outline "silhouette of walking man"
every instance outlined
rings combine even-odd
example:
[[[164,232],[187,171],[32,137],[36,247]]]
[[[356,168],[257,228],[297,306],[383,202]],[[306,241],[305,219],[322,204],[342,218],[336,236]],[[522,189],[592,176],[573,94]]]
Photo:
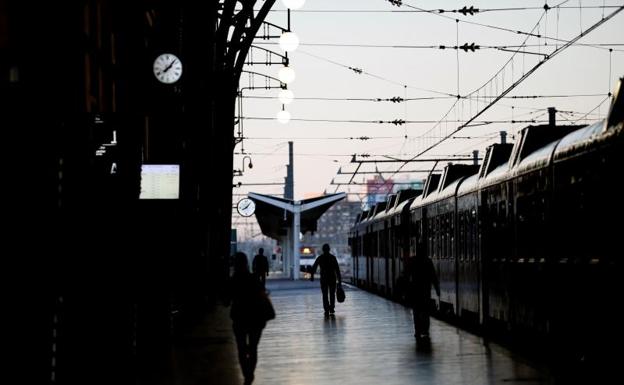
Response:
[[[434,287],[437,295],[440,296],[440,292],[439,281],[433,264],[430,258],[426,257],[414,257],[411,262],[408,275],[409,283],[409,295],[413,313],[415,336],[417,342],[425,342],[429,340],[430,317],[431,303],[431,287]]]
[[[238,351],[239,361],[245,381],[244,384],[248,385],[252,383],[254,379],[254,373],[257,362],[257,349],[263,329],[266,325],[266,321],[258,311],[257,304],[259,296],[264,289],[254,275],[250,273],[248,263],[247,256],[241,252],[235,253],[234,272],[230,280],[230,288],[229,293],[232,302],[230,316],[233,321],[233,331],[235,335]]]
[[[310,281],[314,281],[314,275],[318,267],[320,266],[320,279],[324,311],[325,315],[334,314],[336,288],[337,282],[341,284],[341,275],[338,263],[336,257],[330,253],[330,247],[327,243],[322,246],[323,253],[315,261],[312,267]]]
[[[264,250],[263,248],[259,248],[258,253],[254,258],[252,264],[252,270],[254,274],[258,277],[263,287],[265,287],[266,277],[268,276],[269,268],[268,258],[264,254],[263,256]]]

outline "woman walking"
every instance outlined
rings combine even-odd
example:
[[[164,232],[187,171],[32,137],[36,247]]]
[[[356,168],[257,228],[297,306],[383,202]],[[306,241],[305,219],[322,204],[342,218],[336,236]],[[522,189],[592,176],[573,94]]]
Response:
[[[254,275],[250,273],[247,256],[241,252],[235,253],[234,272],[230,281],[230,292],[232,303],[230,316],[233,321],[233,331],[235,335],[238,351],[239,361],[245,381],[244,384],[248,385],[252,383],[254,379],[254,373],[257,361],[257,348],[263,329],[266,324],[266,320],[259,311],[258,305],[264,293],[264,289],[259,281]]]

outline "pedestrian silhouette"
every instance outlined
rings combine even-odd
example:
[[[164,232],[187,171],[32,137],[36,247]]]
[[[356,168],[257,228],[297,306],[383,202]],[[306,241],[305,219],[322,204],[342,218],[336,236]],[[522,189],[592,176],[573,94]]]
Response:
[[[254,258],[252,264],[252,269],[253,273],[257,276],[263,287],[265,287],[266,277],[268,276],[269,268],[269,263],[267,258],[264,254],[264,249],[259,247],[258,254]]]
[[[239,361],[245,381],[244,384],[248,385],[252,383],[254,378],[254,373],[257,362],[257,349],[263,329],[266,324],[266,319],[259,313],[257,304],[259,298],[265,290],[255,276],[250,273],[247,256],[241,252],[235,253],[234,272],[230,280],[229,291],[231,298],[231,307],[230,316],[233,322],[233,330],[237,344]]]
[[[440,295],[439,281],[433,264],[430,258],[426,257],[414,257],[410,262],[408,266],[408,299],[412,308],[416,342],[429,342],[429,337],[431,302],[431,288],[434,287],[438,298]]]
[[[315,261],[312,267],[310,281],[314,281],[314,276],[318,267],[320,266],[320,279],[323,303],[324,312],[326,316],[335,313],[335,303],[336,285],[341,283],[341,275],[338,263],[336,257],[330,253],[330,247],[327,243],[322,246],[323,253]]]

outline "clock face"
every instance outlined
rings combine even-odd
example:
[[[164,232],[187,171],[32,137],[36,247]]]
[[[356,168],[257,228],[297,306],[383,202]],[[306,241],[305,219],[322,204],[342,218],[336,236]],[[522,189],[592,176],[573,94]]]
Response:
[[[255,205],[254,201],[248,198],[242,198],[238,203],[237,207],[238,213],[242,216],[247,217],[253,215],[255,211]]]
[[[156,78],[161,82],[166,84],[170,84],[174,83],[179,80],[182,74],[182,64],[179,58],[174,55],[169,53],[165,53],[157,57],[154,62],[153,67],[153,71]]]

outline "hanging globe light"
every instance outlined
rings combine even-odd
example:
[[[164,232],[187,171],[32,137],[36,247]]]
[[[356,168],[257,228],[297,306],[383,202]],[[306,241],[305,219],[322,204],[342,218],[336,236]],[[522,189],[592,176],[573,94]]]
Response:
[[[294,81],[295,79],[295,72],[292,68],[285,66],[280,69],[278,75],[279,80],[283,83],[288,84]]]
[[[277,119],[279,123],[285,124],[289,122],[291,117],[289,112],[283,109],[277,113]]]
[[[284,6],[290,9],[295,10],[300,8],[304,5],[305,1],[306,0],[282,0]]]
[[[279,45],[283,51],[287,52],[291,52],[297,49],[299,45],[299,39],[294,32],[284,32],[279,39]]]
[[[278,99],[279,99],[281,103],[286,105],[291,103],[293,101],[294,97],[294,93],[288,89],[284,89],[283,91],[282,89],[278,95]]]

